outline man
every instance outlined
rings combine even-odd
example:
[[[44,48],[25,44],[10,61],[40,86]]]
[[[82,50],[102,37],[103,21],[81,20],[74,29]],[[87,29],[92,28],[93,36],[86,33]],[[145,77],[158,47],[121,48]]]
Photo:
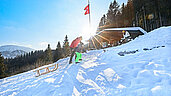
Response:
[[[70,65],[72,63],[72,59],[77,49],[78,48],[76,48],[81,41],[82,40],[82,36],[78,37],[74,40],[72,42],[70,46],[72,52],[71,55],[69,62]],[[81,56],[80,53],[79,55]],[[77,56],[77,53],[76,54]],[[77,61],[77,58],[76,59]]]

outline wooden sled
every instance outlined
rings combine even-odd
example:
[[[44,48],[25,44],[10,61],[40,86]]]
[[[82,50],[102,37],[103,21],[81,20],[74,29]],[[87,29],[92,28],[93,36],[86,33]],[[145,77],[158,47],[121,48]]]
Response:
[[[50,66],[47,66],[47,67],[41,68],[34,71],[33,72],[37,72],[36,77],[42,76],[41,75],[47,74],[47,73],[52,72],[58,69],[58,64],[55,64]],[[44,71],[41,73],[42,70]],[[54,68],[53,67],[54,67]],[[53,68],[53,69],[52,69]]]

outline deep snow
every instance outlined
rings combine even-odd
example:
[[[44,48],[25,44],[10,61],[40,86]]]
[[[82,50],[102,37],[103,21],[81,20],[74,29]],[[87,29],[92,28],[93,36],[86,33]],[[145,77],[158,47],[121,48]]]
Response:
[[[32,71],[27,72],[10,77],[2,79],[0,79],[0,96],[8,96],[6,95],[13,96],[72,96],[70,95],[77,96],[105,96],[109,95],[116,96],[171,96],[171,51],[171,27],[162,27],[144,35],[139,37],[132,41],[126,44],[117,47],[113,47],[102,50],[89,51],[88,53],[83,53],[83,61],[78,64],[68,64],[68,58],[62,59],[58,61],[59,67],[56,71],[43,75],[39,77],[35,77],[35,73]],[[136,51],[135,53],[127,54],[123,56],[118,55],[119,52],[125,52]],[[150,50],[144,50],[145,48]]]

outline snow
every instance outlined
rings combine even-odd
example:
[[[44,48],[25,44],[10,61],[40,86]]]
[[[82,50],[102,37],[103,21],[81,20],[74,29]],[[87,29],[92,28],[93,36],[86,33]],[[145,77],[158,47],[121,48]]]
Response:
[[[75,87],[74,85],[73,94],[71,95],[76,96],[80,96],[81,95]]]
[[[171,96],[171,51],[171,27],[162,27],[142,36],[138,37],[134,40],[121,46],[108,48],[107,49],[90,51],[83,54],[83,62],[76,64],[68,64],[69,58],[61,59],[53,64],[59,63],[59,68],[55,71],[35,78],[36,73],[32,72],[35,70],[33,70],[13,76],[2,79],[0,79],[0,96],[66,96],[70,95],[75,96]],[[123,56],[118,55],[119,52],[125,52],[134,51],[139,50],[134,53],[126,54]],[[144,50],[144,48],[148,49],[150,50]]]
[[[124,85],[120,84],[116,87],[120,89],[126,88]]]
[[[105,31],[114,30],[139,30],[145,34],[148,33],[146,31],[139,27],[128,27],[124,28],[113,28],[105,29]]]
[[[14,45],[3,45],[5,46],[0,46],[0,52],[5,51],[9,51],[10,52],[18,50],[22,50],[26,52],[30,52],[35,50],[27,47],[26,47]]]
[[[153,92],[161,90],[161,86],[157,86],[153,88],[150,90]]]
[[[53,78],[47,78],[49,79],[45,79],[44,81],[50,83],[54,83],[55,79]]]
[[[5,46],[0,46],[0,51],[1,53],[4,58],[15,58],[16,56],[23,55],[29,52],[33,51],[35,50],[27,47],[12,45],[3,45]]]
[[[117,30],[139,30],[143,33],[146,34],[147,32],[143,29],[140,27],[128,27],[124,28],[111,28],[105,29],[99,32],[98,34],[99,34],[104,31]]]

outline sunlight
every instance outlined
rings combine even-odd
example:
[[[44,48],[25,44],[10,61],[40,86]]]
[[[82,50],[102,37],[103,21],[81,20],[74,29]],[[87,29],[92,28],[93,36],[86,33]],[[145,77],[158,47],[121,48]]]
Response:
[[[88,43],[86,41],[91,37],[94,35],[95,35],[96,29],[92,29],[97,27],[92,27],[94,28],[91,27],[90,29],[89,25],[84,25],[81,31],[80,36],[84,37],[83,38],[83,42],[86,43]]]
[[[94,39],[102,46],[103,46],[101,42],[94,36]]]
[[[97,48],[93,39],[90,40],[92,41],[94,47],[95,47],[96,50]]]

